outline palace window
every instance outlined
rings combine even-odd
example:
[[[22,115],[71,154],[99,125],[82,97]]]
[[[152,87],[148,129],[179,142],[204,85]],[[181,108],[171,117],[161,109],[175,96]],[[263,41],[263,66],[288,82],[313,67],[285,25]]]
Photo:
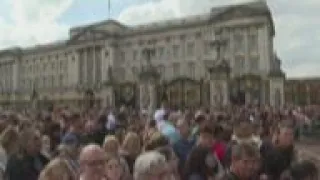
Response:
[[[165,69],[164,65],[161,65],[157,68],[160,70],[158,70],[160,74],[160,76],[165,76]]]
[[[195,46],[196,45],[192,42],[189,42],[187,45],[187,56],[194,56]]]
[[[188,72],[191,78],[194,79],[195,77],[195,64],[191,62],[191,63],[188,64],[188,70],[189,68]]]
[[[63,79],[64,81],[63,75],[60,75],[59,78],[59,85],[63,86],[64,84]]]
[[[244,41],[243,34],[237,33],[238,34],[234,34],[234,50],[236,54],[241,53],[245,52],[244,51]]]
[[[54,87],[54,85],[55,81],[54,83],[55,79],[54,76],[50,76],[50,84],[51,86],[49,87]]]
[[[178,77],[176,76],[180,76],[180,64],[178,63],[174,63],[173,66],[173,76]]]
[[[138,54],[137,50],[133,50],[133,61],[136,61],[138,58]]]
[[[165,50],[164,47],[159,47],[158,50],[158,59],[161,59],[159,60],[164,59]]]
[[[255,32],[250,32],[250,34],[248,36],[248,48],[250,53],[256,53],[258,50],[259,49],[258,44],[258,34]]]
[[[258,71],[259,67],[259,58],[258,57],[254,58],[256,57],[252,57],[248,60],[250,61],[249,64],[250,72],[254,73]]]
[[[138,70],[137,67],[132,67],[132,72],[133,76],[137,75],[138,74]]]
[[[121,67],[119,68],[118,68],[116,72],[117,76],[115,77],[117,77],[119,81],[124,81],[126,76],[125,71],[125,69]]]
[[[123,50],[120,54],[120,62],[123,63],[125,62],[126,57],[125,56],[125,52]]]
[[[174,58],[178,58],[179,57],[179,53],[180,47],[179,45],[173,45],[173,56]]]
[[[241,56],[237,56],[235,59],[234,71],[237,73],[242,73],[244,71],[245,65],[245,61],[243,57]]]
[[[47,78],[45,77],[42,78],[43,83],[42,81],[43,88],[44,86],[46,88],[47,87],[47,83],[45,82],[47,82]]]

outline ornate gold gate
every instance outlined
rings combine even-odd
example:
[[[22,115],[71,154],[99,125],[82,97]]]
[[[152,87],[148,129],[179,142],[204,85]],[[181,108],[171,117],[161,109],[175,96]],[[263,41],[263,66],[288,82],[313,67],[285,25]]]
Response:
[[[168,102],[170,106],[182,108],[185,107],[190,107],[199,106],[201,103],[201,83],[191,79],[177,79],[170,82],[166,85],[166,93]]]

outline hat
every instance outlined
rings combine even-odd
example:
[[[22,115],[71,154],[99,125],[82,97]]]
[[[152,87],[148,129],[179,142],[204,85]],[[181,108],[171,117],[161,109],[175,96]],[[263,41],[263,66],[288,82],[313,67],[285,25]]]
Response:
[[[66,134],[68,135],[64,136],[61,142],[61,144],[68,145],[72,145],[76,146],[80,145],[80,141],[78,137],[74,134]]]

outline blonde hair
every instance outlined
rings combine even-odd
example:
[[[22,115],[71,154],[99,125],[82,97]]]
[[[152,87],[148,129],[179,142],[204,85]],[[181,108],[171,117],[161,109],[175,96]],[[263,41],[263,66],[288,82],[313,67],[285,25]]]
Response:
[[[4,149],[5,149],[6,153],[15,153],[18,149],[19,147],[17,142],[19,139],[19,135],[17,131],[14,127],[10,126],[9,126],[1,133],[0,138],[0,142]]]
[[[124,139],[122,146],[122,150],[126,151],[129,155],[138,155],[140,153],[141,149],[141,142],[140,138],[137,133],[132,132],[128,132],[130,133],[127,133]]]
[[[19,157],[21,157],[25,155],[25,152],[28,146],[29,142],[37,136],[38,136],[38,132],[40,136],[40,131],[38,129],[32,128],[27,128],[20,132],[19,136],[18,145],[19,146],[18,153]],[[39,141],[41,141],[41,137],[39,137]]]
[[[39,178],[39,180],[58,180],[56,179],[63,180],[76,180],[76,176],[75,173],[74,173],[66,160],[61,158],[57,158],[53,160],[41,171]]]
[[[108,153],[113,154],[118,153],[119,148],[120,144],[117,138],[115,137],[117,136],[111,135],[107,135],[104,140],[103,147],[104,150]]]

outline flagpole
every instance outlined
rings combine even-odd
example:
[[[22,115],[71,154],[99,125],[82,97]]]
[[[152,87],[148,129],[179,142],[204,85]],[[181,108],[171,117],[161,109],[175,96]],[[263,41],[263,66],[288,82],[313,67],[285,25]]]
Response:
[[[111,0],[108,0],[108,17],[110,20],[111,11],[110,13],[111,9]]]

